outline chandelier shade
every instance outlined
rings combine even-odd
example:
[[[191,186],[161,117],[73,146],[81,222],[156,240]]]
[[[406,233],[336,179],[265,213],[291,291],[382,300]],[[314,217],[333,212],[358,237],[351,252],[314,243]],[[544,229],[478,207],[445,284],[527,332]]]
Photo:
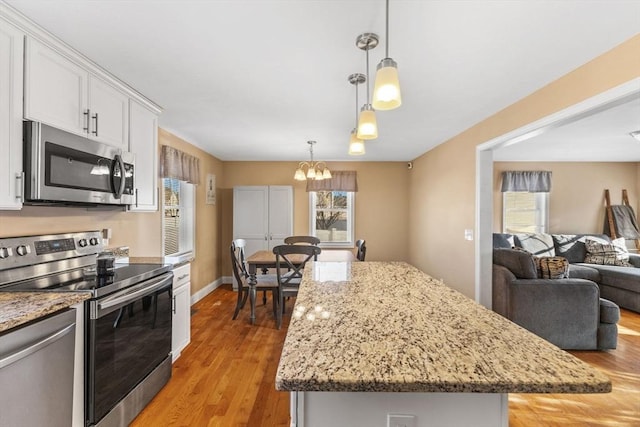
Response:
[[[365,155],[365,142],[357,137],[357,130],[354,128],[351,132],[348,155]]]
[[[316,141],[306,141],[309,145],[310,155],[310,162],[304,161],[299,163],[294,175],[294,180],[300,181],[311,180],[319,181],[320,180],[332,178],[331,172],[323,161],[318,162],[314,162],[313,157],[313,147],[316,143]]]

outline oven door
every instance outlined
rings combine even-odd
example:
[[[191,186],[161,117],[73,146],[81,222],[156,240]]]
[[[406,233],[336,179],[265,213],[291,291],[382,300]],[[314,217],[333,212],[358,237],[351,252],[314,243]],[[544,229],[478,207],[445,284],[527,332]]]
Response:
[[[27,202],[59,202],[93,204],[129,204],[133,203],[134,181],[134,172],[133,155],[115,147],[103,144],[59,130],[37,122],[25,122],[25,172],[26,176],[25,189],[25,198]]]
[[[89,301],[87,326],[87,399],[86,414],[89,426],[97,423],[149,374],[155,368],[171,354],[172,291],[173,273],[169,272],[100,299]]]

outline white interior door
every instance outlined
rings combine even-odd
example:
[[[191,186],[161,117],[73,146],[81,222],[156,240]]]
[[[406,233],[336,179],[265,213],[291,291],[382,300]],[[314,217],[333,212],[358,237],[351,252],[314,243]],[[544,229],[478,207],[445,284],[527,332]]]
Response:
[[[293,190],[291,186],[269,186],[269,249],[282,244],[285,238],[293,234]]]
[[[244,186],[234,188],[233,215],[233,239],[241,238],[246,240],[247,244],[245,251],[247,257],[256,251],[268,249],[268,225],[269,191],[267,186]]]

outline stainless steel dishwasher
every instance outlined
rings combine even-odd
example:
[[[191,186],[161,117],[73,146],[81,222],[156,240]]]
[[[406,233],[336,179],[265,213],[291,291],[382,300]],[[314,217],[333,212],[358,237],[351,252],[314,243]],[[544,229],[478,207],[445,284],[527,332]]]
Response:
[[[39,426],[58,427],[70,427],[72,422],[75,328],[76,311],[71,309],[25,326],[12,329],[0,335],[0,426],[7,427]]]

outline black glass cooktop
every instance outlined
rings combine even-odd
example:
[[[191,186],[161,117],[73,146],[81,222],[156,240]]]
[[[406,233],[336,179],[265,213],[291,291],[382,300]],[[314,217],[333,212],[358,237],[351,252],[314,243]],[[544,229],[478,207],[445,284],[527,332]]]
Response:
[[[35,290],[44,291],[91,291],[95,297],[106,295],[117,290],[125,288],[162,274],[171,270],[171,265],[155,264],[116,264],[113,274],[101,275],[96,274],[96,265],[76,269],[27,280],[13,284],[4,290],[19,291]]]

